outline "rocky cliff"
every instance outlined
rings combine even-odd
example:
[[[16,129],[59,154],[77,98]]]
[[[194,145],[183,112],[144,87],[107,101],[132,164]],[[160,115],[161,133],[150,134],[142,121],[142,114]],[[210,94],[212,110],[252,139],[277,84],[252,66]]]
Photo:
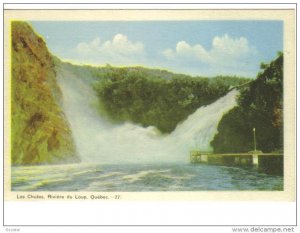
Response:
[[[79,161],[74,144],[71,131],[60,104],[62,96],[59,88],[56,82],[56,76],[52,57],[47,48],[43,39],[37,35],[27,23],[14,21],[11,25],[12,40],[11,53],[12,59],[11,92],[11,143],[12,147],[11,156],[12,165],[48,164],[72,162]]]

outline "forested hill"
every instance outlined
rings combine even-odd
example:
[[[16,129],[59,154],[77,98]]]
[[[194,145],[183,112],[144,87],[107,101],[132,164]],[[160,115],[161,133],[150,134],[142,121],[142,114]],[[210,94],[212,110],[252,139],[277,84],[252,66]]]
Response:
[[[243,89],[238,100],[238,106],[233,109],[225,115],[223,117],[219,124],[218,129],[219,133],[214,138],[211,144],[213,147],[215,152],[221,153],[228,152],[246,152],[254,149],[253,132],[254,127],[256,130],[257,149],[266,152],[270,152],[283,149],[283,54],[280,53],[276,59],[268,64],[262,64],[262,70],[257,76],[256,80],[251,83],[248,88]]]
[[[230,87],[242,84],[249,81],[249,79],[236,77],[221,76],[212,78],[200,77],[193,77],[181,74],[175,74],[165,70],[149,69],[141,67],[133,67],[119,68],[107,66],[93,71],[98,80],[94,85],[94,89],[99,97],[100,111],[109,119],[114,122],[121,122],[128,121],[146,126],[155,126],[163,133],[169,133],[174,130],[179,123],[184,120],[197,109],[202,106],[208,105],[227,93]]]

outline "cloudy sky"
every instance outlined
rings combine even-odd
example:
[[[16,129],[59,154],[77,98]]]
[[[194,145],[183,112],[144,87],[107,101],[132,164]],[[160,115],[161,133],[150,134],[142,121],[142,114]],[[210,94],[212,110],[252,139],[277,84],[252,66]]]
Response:
[[[283,50],[283,25],[281,21],[147,21],[107,22],[101,21],[94,22],[40,21],[31,21],[31,25],[46,41],[48,47],[52,53],[62,59],[84,64],[101,65],[109,64],[118,66],[137,65],[166,69],[176,72],[203,76],[226,75],[234,75],[250,77],[256,77],[261,62],[268,62],[276,57],[277,52]]]

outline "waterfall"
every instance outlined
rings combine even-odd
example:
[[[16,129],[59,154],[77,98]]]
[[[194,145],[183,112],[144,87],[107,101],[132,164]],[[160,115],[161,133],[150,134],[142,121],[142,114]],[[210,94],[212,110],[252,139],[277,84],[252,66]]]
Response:
[[[115,125],[108,122],[100,116],[95,107],[98,103],[98,99],[93,90],[91,84],[93,79],[91,74],[86,71],[84,67],[80,68],[62,63],[57,68],[57,81],[63,93],[63,108],[72,130],[73,136],[77,150],[83,162],[114,164],[119,163],[142,163],[165,162],[188,162],[190,150],[197,149],[207,151],[211,150],[209,143],[217,132],[217,126],[224,113],[228,111],[236,105],[237,90],[232,90],[225,96],[219,99],[210,105],[201,107],[191,115],[183,122],[169,135],[161,135],[159,131],[153,126],[145,127],[130,123],[124,123],[119,125]]]

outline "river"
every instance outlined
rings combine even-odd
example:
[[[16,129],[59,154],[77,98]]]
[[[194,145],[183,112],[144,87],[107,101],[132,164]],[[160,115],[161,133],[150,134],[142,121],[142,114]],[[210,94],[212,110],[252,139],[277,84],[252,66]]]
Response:
[[[90,164],[53,165],[45,166],[34,166],[12,167],[12,191],[91,191],[95,192],[106,191],[115,191],[120,192],[124,191],[135,192],[158,191],[197,191],[220,190],[283,190],[283,177],[264,174],[251,169],[245,169],[233,167],[218,166],[199,164],[195,165],[187,164],[124,164],[120,165],[116,164],[112,165]]]

